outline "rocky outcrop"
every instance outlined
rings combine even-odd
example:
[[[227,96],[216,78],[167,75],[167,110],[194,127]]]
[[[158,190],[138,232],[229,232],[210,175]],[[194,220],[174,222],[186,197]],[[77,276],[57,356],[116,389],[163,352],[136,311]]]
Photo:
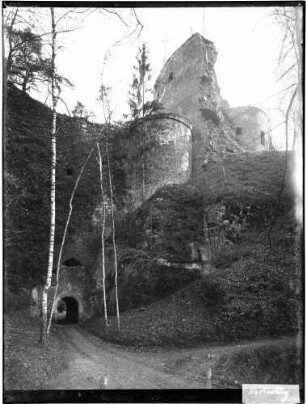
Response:
[[[222,114],[220,110],[221,97],[219,88],[214,70],[217,54],[214,44],[197,33],[190,38],[178,49],[174,53],[169,59],[162,70],[154,86],[155,98],[161,102],[165,110],[181,114],[189,118],[193,123],[199,119],[203,115],[217,124],[222,118]]]
[[[161,103],[165,111],[170,111],[184,115],[190,120],[193,126],[193,142],[192,171],[195,176],[211,158],[216,158],[224,152],[244,151],[234,139],[235,133],[232,127],[225,122],[222,110],[223,101],[221,97],[214,66],[217,56],[217,52],[213,43],[196,33],[183,44],[169,59],[162,70],[155,84],[154,91],[155,99]],[[212,148],[213,142],[216,147]]]

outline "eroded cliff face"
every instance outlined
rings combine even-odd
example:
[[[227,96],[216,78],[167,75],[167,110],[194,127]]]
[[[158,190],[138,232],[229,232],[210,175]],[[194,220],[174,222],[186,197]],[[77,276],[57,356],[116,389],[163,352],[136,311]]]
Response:
[[[227,152],[243,151],[235,140],[235,131],[224,119],[222,111],[222,100],[214,68],[217,56],[217,52],[213,43],[196,33],[183,44],[169,59],[162,70],[155,84],[154,91],[155,99],[159,101],[166,112],[180,113],[191,121],[193,128],[193,154],[192,158],[193,164],[193,176],[198,174],[211,158],[215,159]]]
[[[220,111],[220,104],[221,102],[220,91],[214,70],[217,54],[214,44],[197,33],[190,38],[178,49],[174,53],[169,59],[162,70],[155,84],[155,98],[159,100],[166,110],[184,115],[188,118],[193,120],[200,117],[202,112],[207,114],[209,118],[216,122],[221,118]]]

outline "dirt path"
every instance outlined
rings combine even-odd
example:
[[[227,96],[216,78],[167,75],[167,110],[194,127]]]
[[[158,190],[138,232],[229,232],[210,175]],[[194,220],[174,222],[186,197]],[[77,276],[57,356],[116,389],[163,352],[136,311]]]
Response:
[[[204,388],[203,384],[195,381],[191,381],[182,377],[166,374],[160,370],[148,365],[141,361],[132,353],[109,347],[105,344],[101,344],[94,338],[86,333],[77,326],[69,325],[61,328],[67,341],[70,358],[67,369],[43,388],[48,389],[150,389],[181,389]]]
[[[172,389],[213,388],[224,388],[237,387],[236,382],[231,381],[226,372],[233,373],[234,369],[229,368],[224,362],[218,370],[220,358],[229,359],[234,353],[248,352],[259,348],[272,349],[276,347],[281,348],[285,351],[299,342],[296,338],[288,337],[250,341],[219,346],[209,346],[193,348],[166,350],[162,350],[154,352],[136,352],[124,349],[103,341],[75,325],[67,325],[59,328],[67,344],[68,354],[70,358],[67,369],[43,388],[47,389]]]

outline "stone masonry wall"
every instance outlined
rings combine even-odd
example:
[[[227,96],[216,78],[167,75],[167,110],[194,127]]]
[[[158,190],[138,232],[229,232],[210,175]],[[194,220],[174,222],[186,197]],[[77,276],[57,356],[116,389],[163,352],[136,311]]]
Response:
[[[234,108],[228,108],[224,110],[224,115],[225,113],[236,130],[236,141],[247,151],[258,151],[269,150],[271,144],[268,118],[263,111],[256,107],[238,107]]]
[[[182,114],[188,118],[193,125],[192,146],[192,176],[196,176],[208,162],[220,158],[222,153],[242,151],[235,139],[235,132],[225,121],[221,108],[223,104],[214,67],[217,56],[217,52],[213,43],[197,33],[189,38],[183,45],[174,52],[165,65],[157,79],[154,89],[154,96],[162,105],[164,110]]]
[[[141,205],[144,196],[144,200],[148,199],[158,189],[165,185],[183,183],[189,179],[191,171],[191,159],[192,147],[191,140],[192,132],[191,125],[186,118],[184,118],[177,114],[160,114],[146,117],[136,121],[131,125],[126,135],[120,137],[118,148],[118,153],[125,153],[123,161],[126,191],[125,204],[128,210],[133,210]]]
[[[85,268],[90,269],[93,264],[96,257],[93,256],[89,245],[93,242],[95,235],[92,229],[84,231],[81,227],[80,230],[72,235],[68,238],[63,251],[62,259],[62,263],[71,258],[77,259]]]
[[[91,283],[88,274],[82,266],[76,266],[70,267],[66,266],[62,266],[60,271],[59,286],[54,307],[56,308],[61,299],[66,297],[70,297],[76,300],[78,304],[78,315],[79,321],[85,320],[94,314],[94,309],[91,297],[91,291],[90,287]],[[39,316],[42,296],[42,287],[35,287],[32,291],[33,304],[31,307],[31,312],[33,316]],[[48,296],[48,313],[51,312],[53,300],[56,288],[55,283],[55,275],[52,280],[52,284]]]

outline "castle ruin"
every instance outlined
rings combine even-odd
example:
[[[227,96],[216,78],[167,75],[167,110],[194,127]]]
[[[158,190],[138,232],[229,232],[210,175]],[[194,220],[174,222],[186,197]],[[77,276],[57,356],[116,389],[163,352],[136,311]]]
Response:
[[[163,107],[163,111],[135,120],[124,127],[124,135],[120,132],[116,138],[115,154],[124,178],[124,188],[121,214],[135,211],[160,188],[166,185],[181,184],[202,174],[207,165],[222,160],[227,153],[242,153],[248,151],[259,151],[270,150],[271,144],[268,119],[264,112],[254,107],[224,108],[225,103],[221,96],[214,68],[217,56],[214,44],[197,33],[190,37],[168,60],[157,79],[154,88],[154,97]],[[72,256],[80,260],[78,268],[71,268],[63,263],[62,273],[63,281],[57,301],[63,301],[73,317],[76,310],[79,314],[76,320],[88,317],[93,310],[85,289],[85,266],[94,280],[97,264],[94,257],[89,257],[87,241],[91,236],[90,231],[81,228],[85,227],[80,222],[80,232],[68,240],[63,256],[63,262]],[[86,137],[82,136],[82,147],[86,147],[86,142]]]
[[[162,105],[163,113],[153,114],[137,120],[132,123],[126,136],[120,140],[120,148],[127,151],[124,161],[124,168],[129,196],[128,210],[132,210],[140,206],[142,201],[148,199],[158,189],[165,185],[183,183],[203,172],[207,164],[218,161],[228,153],[239,153],[249,151],[262,151],[271,149],[268,119],[264,112],[255,107],[224,108],[225,103],[221,96],[214,67],[217,57],[217,52],[213,43],[197,33],[189,38],[168,60],[157,78],[154,88],[154,99]]]

